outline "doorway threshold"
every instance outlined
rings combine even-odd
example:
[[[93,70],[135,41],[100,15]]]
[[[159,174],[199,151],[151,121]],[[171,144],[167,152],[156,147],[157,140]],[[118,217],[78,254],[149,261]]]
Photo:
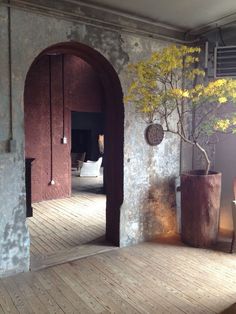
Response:
[[[31,258],[30,265],[30,269],[31,271],[35,271],[47,268],[53,266],[69,262],[80,259],[85,258],[89,256],[95,255],[110,251],[116,249],[118,249],[118,247],[106,242],[104,243],[89,243],[77,246],[69,249],[61,250],[60,251],[45,255],[32,256]]]

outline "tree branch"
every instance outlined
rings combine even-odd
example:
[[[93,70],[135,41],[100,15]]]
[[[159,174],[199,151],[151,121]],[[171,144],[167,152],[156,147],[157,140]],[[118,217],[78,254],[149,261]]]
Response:
[[[208,157],[208,155],[206,151],[200,144],[196,142],[195,145],[201,152],[203,155],[206,162],[205,176],[206,175],[208,175],[210,168],[211,161],[210,160]]]

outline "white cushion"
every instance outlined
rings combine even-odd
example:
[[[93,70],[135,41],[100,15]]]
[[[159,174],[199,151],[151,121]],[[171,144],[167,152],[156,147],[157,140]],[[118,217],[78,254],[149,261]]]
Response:
[[[96,161],[90,161],[84,162],[80,171],[80,175],[81,177],[90,176],[94,176],[96,177],[100,175],[100,169],[102,162],[102,157],[101,157]]]

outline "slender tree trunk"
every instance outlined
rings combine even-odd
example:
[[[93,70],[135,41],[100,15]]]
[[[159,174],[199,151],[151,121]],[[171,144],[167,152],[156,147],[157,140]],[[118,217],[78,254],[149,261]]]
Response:
[[[206,164],[205,173],[205,175],[208,175],[210,168],[211,162],[208,156],[207,152],[199,143],[195,142],[192,141],[187,138],[179,131],[178,132],[174,131],[172,131],[169,127],[167,119],[166,122],[166,130],[163,131],[178,135],[183,141],[193,146],[193,147],[196,146],[196,147],[200,152],[203,156]]]
[[[205,174],[206,175],[208,175],[210,168],[211,162],[206,151],[199,143],[195,143],[195,145],[199,151],[200,151],[204,158],[206,163]]]

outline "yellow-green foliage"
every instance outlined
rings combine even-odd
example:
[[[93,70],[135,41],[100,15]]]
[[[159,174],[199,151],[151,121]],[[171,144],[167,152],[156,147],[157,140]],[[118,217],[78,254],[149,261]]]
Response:
[[[211,127],[216,130],[225,131],[235,126],[236,117],[225,117],[225,118],[214,116],[219,110],[220,106],[230,102],[236,103],[236,81],[231,79],[220,79],[208,82],[204,78],[205,72],[197,67],[199,60],[200,48],[183,46],[178,47],[173,45],[153,53],[150,58],[128,66],[128,68],[132,82],[129,88],[125,101],[132,103],[136,106],[137,110],[147,118],[148,122],[152,122],[157,116],[168,123],[168,120],[174,112],[178,111],[179,115],[179,121],[183,122],[183,105],[188,108],[185,112],[189,112],[193,109],[202,108],[203,105],[212,106],[212,109],[208,107],[207,114],[207,125],[204,121],[204,127],[209,131]]]

